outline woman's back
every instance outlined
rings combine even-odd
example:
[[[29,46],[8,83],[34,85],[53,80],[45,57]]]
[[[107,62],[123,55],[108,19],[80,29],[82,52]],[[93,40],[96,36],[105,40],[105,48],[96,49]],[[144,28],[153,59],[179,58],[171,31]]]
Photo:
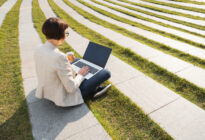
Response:
[[[45,98],[53,101],[56,105],[63,106],[68,106],[83,103],[83,100],[79,89],[78,87],[74,93],[69,93],[69,91],[65,89],[71,89],[74,87],[69,87],[69,85],[73,85],[68,83],[72,82],[74,81],[70,80],[69,81],[70,72],[72,76],[72,71],[69,71],[69,68],[65,67],[61,67],[61,65],[70,66],[68,60],[64,60],[65,56],[65,54],[60,51],[53,45],[49,42],[46,42],[46,43],[42,45],[37,47],[35,51],[34,57],[36,64],[36,70],[38,81],[38,85],[36,93],[37,98]],[[61,79],[63,75],[68,81],[64,83]],[[60,77],[58,76],[61,75]]]
[[[54,77],[55,79],[55,70],[57,58],[59,57],[58,49],[53,46],[48,43],[50,42],[46,42],[46,43],[40,46],[38,46],[35,52],[34,56],[36,64],[36,71],[38,76],[39,82],[43,82],[43,83],[48,85],[50,80],[51,81]],[[44,81],[45,80],[47,81]]]

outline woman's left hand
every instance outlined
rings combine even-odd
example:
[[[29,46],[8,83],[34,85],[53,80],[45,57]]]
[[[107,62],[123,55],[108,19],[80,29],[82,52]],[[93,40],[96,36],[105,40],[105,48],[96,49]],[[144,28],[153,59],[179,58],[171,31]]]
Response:
[[[67,57],[70,63],[72,63],[75,59],[74,53],[72,52],[68,52],[67,55]]]

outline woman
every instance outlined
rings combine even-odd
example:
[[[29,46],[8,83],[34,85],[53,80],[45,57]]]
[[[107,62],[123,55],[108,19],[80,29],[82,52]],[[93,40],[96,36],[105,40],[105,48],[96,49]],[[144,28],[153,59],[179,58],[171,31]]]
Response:
[[[38,81],[38,86],[36,92],[36,97],[49,99],[59,106],[72,106],[84,103],[83,99],[91,97],[100,95],[108,90],[108,88],[111,86],[109,85],[102,87],[98,86],[105,81],[110,78],[110,72],[106,70],[101,71],[88,80],[84,79],[84,77],[89,71],[88,67],[84,67],[80,69],[80,70],[77,74],[73,74],[73,70],[69,61],[65,54],[58,49],[58,46],[64,42],[67,33],[66,30],[68,28],[68,24],[63,20],[56,18],[50,18],[45,21],[42,27],[42,33],[47,37],[47,42],[36,48],[34,56],[36,66],[36,70]]]

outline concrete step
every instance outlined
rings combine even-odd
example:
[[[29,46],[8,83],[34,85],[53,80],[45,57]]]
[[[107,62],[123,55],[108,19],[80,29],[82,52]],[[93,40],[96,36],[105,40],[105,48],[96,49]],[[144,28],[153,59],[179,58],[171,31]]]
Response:
[[[148,5],[156,7],[165,9],[178,12],[186,14],[189,14],[194,16],[205,17],[205,14],[192,11],[180,9],[167,6],[157,4],[146,2],[147,1],[143,1],[139,0],[141,1],[136,1],[139,3]],[[133,1],[135,0],[131,0],[129,1]]]
[[[205,0],[189,0],[192,1],[196,1],[201,2],[205,2]]]
[[[13,7],[17,0],[7,0],[0,8],[0,14],[1,12],[0,17],[0,28],[2,24],[6,15],[8,12],[8,10],[9,12],[12,7]]]
[[[184,6],[197,8],[204,9],[205,9],[205,5],[201,5],[189,3],[182,2],[176,1],[178,2],[172,1],[165,0],[167,1],[161,0],[156,0],[159,1],[168,3],[173,4]],[[205,2],[205,1],[204,0],[204,2]]]
[[[170,21],[157,17],[143,13],[144,12],[140,12],[133,10],[131,10],[127,8],[121,6],[115,5],[113,3],[113,7],[114,6],[121,9],[126,10],[132,13],[140,15],[144,17],[158,21],[169,25],[177,27],[183,29],[197,33],[203,35],[205,35],[205,31],[198,29],[185,25]],[[128,3],[119,1],[117,0],[111,0],[114,2],[127,6],[139,9],[138,7]],[[144,11],[146,11],[145,9]]]
[[[151,61],[164,68],[171,72],[176,73],[176,74],[181,73],[188,68],[193,67],[194,69],[193,73],[191,74],[193,77],[197,77],[195,80],[189,79],[189,81],[195,83],[199,86],[203,88],[205,87],[205,80],[201,77],[199,77],[199,73],[201,75],[205,74],[205,70],[202,69],[191,64],[176,58],[170,55],[168,55],[160,51],[138,42],[135,40],[125,36],[110,29],[106,28],[102,26],[89,21],[89,20],[80,15],[67,5],[60,0],[55,0],[58,5],[66,11],[66,13],[72,13],[74,19],[88,27],[113,41],[122,46],[129,48],[135,52],[136,54],[140,55],[145,58],[146,58]]]
[[[104,9],[109,12],[113,12],[112,13],[117,15],[121,17],[123,17],[132,21],[140,23],[149,27],[151,27],[165,32],[170,33],[172,34],[180,37],[183,38],[193,41],[197,43],[205,44],[205,41],[203,37],[201,37],[187,33],[177,30],[162,26],[157,24],[142,20],[138,19],[133,17],[116,11],[101,5],[95,3],[90,1],[91,0],[85,0],[87,1],[93,5],[95,5],[97,7]],[[101,2],[111,6],[119,8],[130,12],[132,10],[126,9],[128,8],[123,8],[119,6],[115,5],[111,3],[109,3],[105,1],[99,1]],[[136,13],[134,12],[132,11],[132,13]],[[164,42],[166,42],[165,40]],[[205,31],[204,32],[205,34]]]
[[[149,32],[151,31],[144,30],[122,22],[120,22],[97,12],[86,6],[77,1],[72,1],[74,5],[97,17],[108,22],[121,27],[127,30],[135,33],[142,36],[155,41],[166,45],[172,48],[176,49],[194,56],[198,57],[202,59],[205,59],[205,49],[201,49],[191,45],[172,39],[163,36],[155,33]],[[103,10],[113,13],[113,9],[112,11],[109,11],[110,9],[106,7],[100,7],[100,5],[94,3],[88,0],[85,1],[92,5],[98,7],[98,6]],[[115,14],[118,16],[118,13]],[[205,41],[203,41],[204,42],[205,44]],[[184,35],[185,37],[185,34]]]
[[[192,23],[199,25],[205,26],[204,25],[205,21],[193,19],[191,18],[180,16],[171,14],[159,12],[154,10],[149,9],[134,5],[133,6],[141,9],[144,10],[155,13],[161,15],[176,19],[183,21],[189,22]],[[134,1],[130,0],[129,1],[133,2],[137,2],[133,0]]]
[[[86,104],[82,104],[74,107],[63,107],[65,108],[55,106],[53,102],[43,99],[38,99],[35,97],[35,93],[37,85],[37,80],[33,55],[35,47],[42,43],[40,38],[38,34],[34,28],[32,21],[32,0],[23,0],[20,10],[19,33],[20,52],[21,58],[21,64],[23,80],[24,89],[29,110],[30,117],[30,121],[32,125],[32,132],[34,139],[38,140],[47,139],[78,139],[79,137],[83,140],[107,139],[111,139],[89,109]]]
[[[186,139],[194,138],[203,139],[205,134],[198,131],[193,131],[194,129],[199,128],[205,128],[204,122],[205,118],[204,110],[201,109],[195,105],[184,99],[167,88],[148,77],[143,74],[112,55],[111,56],[108,61],[107,68],[111,71],[112,75],[110,80],[117,88],[145,111],[145,113],[149,115],[155,121],[171,135],[176,139]],[[88,44],[89,40],[80,35],[74,31],[70,27],[69,32],[69,37],[65,40],[82,56]],[[56,4],[66,11],[68,14],[74,18],[77,16],[74,11],[73,11],[60,0],[55,0]],[[46,0],[42,3],[39,1],[43,11],[48,14],[50,8],[44,8],[49,6]],[[195,121],[196,117],[201,124],[193,125],[189,128],[183,126],[189,126]],[[172,109],[163,110],[163,108],[168,107],[172,108],[173,104],[174,106],[176,101],[176,106]],[[185,118],[191,122],[188,123],[185,121],[180,120],[179,117]],[[194,113],[189,117],[187,117],[187,112]],[[159,119],[161,114],[165,116],[163,119]],[[165,114],[176,114],[171,117]],[[165,125],[172,122],[176,122],[171,125]],[[181,114],[176,112],[180,112],[183,107],[183,111],[184,110]],[[160,112],[160,116],[155,114],[156,113]],[[177,103],[182,100],[185,102]],[[166,121],[166,117],[170,120]],[[203,131],[205,129],[199,129]],[[179,129],[181,131],[175,131]]]

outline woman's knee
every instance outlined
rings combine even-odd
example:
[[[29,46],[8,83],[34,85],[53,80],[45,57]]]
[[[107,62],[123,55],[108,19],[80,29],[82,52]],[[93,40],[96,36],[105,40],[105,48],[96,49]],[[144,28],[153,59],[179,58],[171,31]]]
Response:
[[[111,72],[107,69],[103,69],[103,73],[108,80],[111,76]]]

